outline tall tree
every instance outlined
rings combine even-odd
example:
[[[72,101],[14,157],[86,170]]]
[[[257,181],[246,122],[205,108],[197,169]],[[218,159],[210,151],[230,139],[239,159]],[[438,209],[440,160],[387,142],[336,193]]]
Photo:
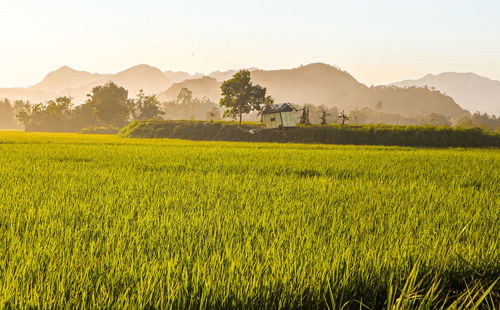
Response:
[[[223,115],[224,117],[239,118],[239,125],[241,125],[243,114],[249,113],[253,110],[261,111],[261,105],[266,102],[266,88],[264,88],[259,85],[252,85],[250,78],[250,72],[247,70],[242,70],[234,74],[232,78],[224,82],[221,87],[222,97],[220,100],[220,106],[226,108]]]
[[[97,86],[92,89],[92,94],[88,94],[89,98],[87,102],[93,106],[95,115],[98,119],[109,125],[120,127],[126,124],[129,118],[129,107],[127,103],[128,91],[122,87],[119,86],[113,82],[109,82],[103,86]]]
[[[50,100],[43,106],[40,112],[40,121],[38,130],[49,131],[71,131],[71,127],[73,126],[72,113],[72,98],[64,96],[65,97],[59,97],[54,100]]]
[[[73,98],[64,96],[65,97],[59,97],[54,100],[49,100],[44,108],[45,113],[50,117],[54,118],[56,121],[68,116],[71,112],[72,108],[72,99]]]
[[[161,118],[161,115],[166,114],[160,108],[160,103],[154,94],[150,96],[145,95],[143,90],[141,89],[137,95],[137,99],[131,101],[131,106],[133,118],[139,120],[143,120],[156,119]]]
[[[91,126],[95,126],[99,124],[99,120],[96,118],[93,105],[89,102],[87,102],[82,104],[75,107],[72,111],[74,128],[78,130],[82,128]]]

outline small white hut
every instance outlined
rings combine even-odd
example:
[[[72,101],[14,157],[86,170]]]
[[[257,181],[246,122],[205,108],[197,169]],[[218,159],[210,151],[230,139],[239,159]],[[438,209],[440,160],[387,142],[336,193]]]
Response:
[[[262,112],[263,118],[263,122],[266,128],[270,129],[274,128],[295,127],[295,120],[294,113],[298,110],[290,103],[280,103],[282,104],[277,104],[266,106]]]

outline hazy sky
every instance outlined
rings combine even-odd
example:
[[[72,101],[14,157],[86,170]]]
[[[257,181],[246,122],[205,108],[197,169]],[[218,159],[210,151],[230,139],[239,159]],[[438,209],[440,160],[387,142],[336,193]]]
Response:
[[[91,72],[114,73],[140,63],[146,63],[162,69],[207,73],[211,71],[255,66],[264,69],[289,68],[312,62],[323,62],[338,66],[368,85],[386,83],[445,71],[474,72],[500,81],[500,1],[470,0],[327,1],[257,0],[252,1],[184,0],[169,1],[43,0],[0,0],[0,87],[25,86],[36,83],[48,73],[64,65]]]

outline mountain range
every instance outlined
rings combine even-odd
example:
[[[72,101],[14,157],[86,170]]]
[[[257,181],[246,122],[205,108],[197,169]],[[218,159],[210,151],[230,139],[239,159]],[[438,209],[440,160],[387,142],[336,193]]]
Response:
[[[75,103],[81,103],[86,99],[86,95],[90,92],[93,87],[104,84],[109,81],[113,81],[119,85],[127,89],[132,96],[137,93],[139,89],[143,89],[147,93],[157,93],[171,86],[173,82],[181,81],[187,78],[195,78],[200,76],[192,76],[183,72],[162,72],[157,68],[147,65],[139,65],[115,74],[101,74],[75,70],[68,67],[64,66],[50,73],[40,82],[32,86],[25,88],[0,88],[0,97],[28,100],[36,102],[49,100],[59,96],[69,96],[73,97]]]
[[[411,116],[438,113],[456,119],[469,114],[466,110],[493,113],[500,115],[500,82],[481,77],[474,74],[448,73],[437,75],[428,75],[419,80],[410,80],[398,82],[387,86],[368,87],[358,81],[348,73],[337,68],[323,63],[316,63],[285,70],[260,70],[256,68],[250,68],[252,81],[267,88],[269,94],[274,97],[276,102],[292,102],[298,104],[308,104],[334,106],[349,111],[354,109],[382,107],[383,112]],[[101,74],[75,70],[65,66],[48,74],[41,82],[27,88],[0,88],[0,98],[19,99],[41,102],[65,95],[73,97],[76,104],[83,102],[93,87],[112,81],[129,90],[129,95],[133,96],[141,89],[150,94],[157,94],[160,100],[174,100],[181,88],[186,87],[193,91],[194,96],[207,97],[216,102],[220,97],[220,84],[234,74],[237,70],[216,71],[206,75],[200,73],[190,74],[185,72],[163,71],[157,68],[142,64],[114,74]]]
[[[483,77],[473,73],[462,73],[448,72],[435,75],[429,74],[417,80],[406,80],[391,84],[398,87],[418,86],[421,87],[432,87],[450,96],[462,107],[472,112],[479,111],[485,113],[495,114],[500,117],[500,82]]]
[[[320,63],[316,63],[292,69],[280,70],[251,70],[252,81],[267,88],[268,93],[278,102],[292,102],[299,105],[306,104],[323,105],[329,107],[334,106],[349,111],[366,107],[375,108],[378,102],[382,102],[382,110],[387,113],[399,114],[405,116],[414,116],[438,113],[457,119],[469,113],[457,105],[451,97],[444,95],[439,92],[424,88],[400,88],[393,86],[385,86],[369,87],[359,82],[348,73],[332,66]],[[190,89],[196,97],[207,97],[211,100],[217,102],[220,97],[220,86],[222,82],[212,77],[204,77],[197,79],[192,79],[173,84],[170,88],[162,92],[158,96],[162,101],[174,100],[182,87]]]

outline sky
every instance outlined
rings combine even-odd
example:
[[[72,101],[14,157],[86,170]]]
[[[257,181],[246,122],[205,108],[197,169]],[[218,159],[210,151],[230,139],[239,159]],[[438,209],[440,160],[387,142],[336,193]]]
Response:
[[[368,85],[384,84],[410,78],[419,78],[428,73],[452,72],[472,72],[500,81],[500,1],[440,0],[319,1],[271,0],[238,1],[200,0],[168,1],[54,0],[0,0],[0,87],[25,87],[39,82],[49,72],[66,65],[78,70],[103,73],[116,73],[138,64],[147,64],[166,70],[208,73],[212,71],[253,67],[264,69],[292,68],[314,62],[328,63],[349,72],[360,81]]]

